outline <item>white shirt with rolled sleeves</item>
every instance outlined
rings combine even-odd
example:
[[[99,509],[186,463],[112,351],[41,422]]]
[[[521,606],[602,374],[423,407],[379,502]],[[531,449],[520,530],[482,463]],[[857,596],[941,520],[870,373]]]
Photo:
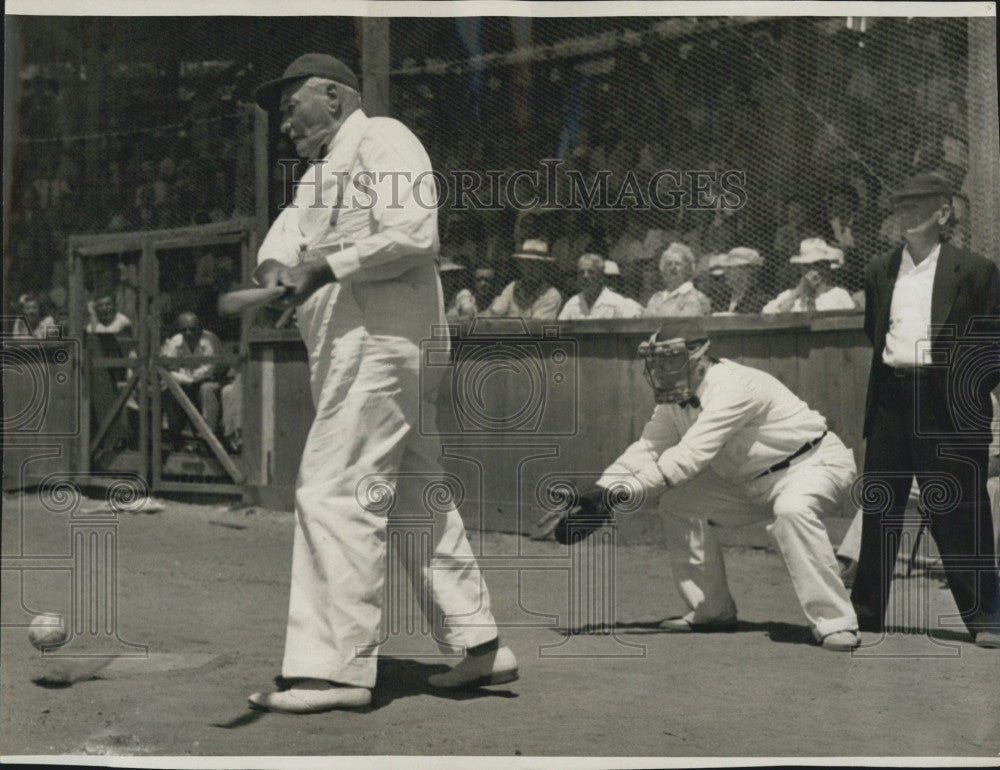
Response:
[[[592,305],[588,306],[582,293],[578,293],[569,299],[559,313],[558,320],[604,319],[611,318],[637,318],[641,316],[643,309],[639,303],[604,286]]]
[[[665,513],[671,566],[679,592],[689,607],[688,619],[697,623],[719,622],[736,616],[736,606],[728,589],[721,548],[710,523],[739,526],[770,518],[768,529],[778,543],[803,610],[818,640],[836,631],[857,630],[857,620],[839,575],[839,568],[820,516],[840,507],[856,473],[853,455],[832,432],[789,464],[789,468],[760,476],[827,432],[826,420],[770,374],[723,359],[709,367],[696,391],[701,408],[662,404],[656,407],[640,438],[606,469],[597,483],[604,488],[626,486],[636,495],[659,499]]]
[[[424,494],[428,485],[443,483],[440,441],[433,431],[439,368],[421,366],[421,344],[446,322],[437,265],[438,249],[436,194],[429,158],[419,140],[402,124],[390,118],[368,118],[360,110],[351,114],[338,130],[323,161],[312,164],[296,188],[293,204],[282,211],[259,248],[258,263],[270,258],[291,266],[303,259],[326,259],[337,280],[320,288],[297,308],[296,321],[307,349],[315,416],[303,452],[295,493],[296,514],[289,607],[282,676],[316,678],[359,687],[374,686],[386,565],[387,511],[379,501],[394,500],[393,510],[433,521],[434,549],[431,562],[411,567],[424,581],[422,594],[431,598],[434,637],[449,649],[471,647],[497,637],[488,595],[455,505],[429,507]]]

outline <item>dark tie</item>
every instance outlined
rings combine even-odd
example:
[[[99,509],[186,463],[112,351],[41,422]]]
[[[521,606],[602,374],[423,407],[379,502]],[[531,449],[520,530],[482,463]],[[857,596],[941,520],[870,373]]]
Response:
[[[677,403],[682,408],[692,407],[698,409],[696,408],[700,408],[700,399],[695,395],[693,395],[688,398]]]

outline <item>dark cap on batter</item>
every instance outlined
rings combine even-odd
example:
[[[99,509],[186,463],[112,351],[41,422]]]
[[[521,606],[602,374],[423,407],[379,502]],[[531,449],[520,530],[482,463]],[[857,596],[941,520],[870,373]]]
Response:
[[[954,192],[952,185],[945,177],[936,173],[923,173],[914,176],[905,182],[903,186],[893,193],[890,201],[895,204],[907,199],[939,196],[951,198]]]
[[[318,53],[307,53],[294,60],[286,69],[282,77],[264,83],[255,90],[254,99],[260,107],[266,110],[274,109],[277,105],[277,100],[282,88],[286,83],[303,78],[318,77],[338,82],[360,92],[359,81],[354,72],[344,63],[330,55]]]

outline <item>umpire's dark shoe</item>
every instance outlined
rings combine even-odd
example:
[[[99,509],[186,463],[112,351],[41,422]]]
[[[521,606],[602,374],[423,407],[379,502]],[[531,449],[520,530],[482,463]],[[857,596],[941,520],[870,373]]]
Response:
[[[1000,649],[1000,632],[996,631],[987,630],[974,633],[974,641],[977,646],[989,649]]]
[[[739,627],[735,616],[711,622],[697,623],[686,617],[678,616],[665,619],[660,624],[660,629],[670,632],[679,633],[704,633],[733,632]]]
[[[863,632],[880,634],[884,633],[884,620],[880,617],[865,607],[860,605],[854,605],[854,607],[858,622],[859,630]]]

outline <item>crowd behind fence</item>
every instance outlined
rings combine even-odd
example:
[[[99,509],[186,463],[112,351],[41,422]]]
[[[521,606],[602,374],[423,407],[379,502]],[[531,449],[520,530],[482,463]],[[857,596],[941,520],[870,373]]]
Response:
[[[446,300],[454,318],[506,313],[498,299],[506,292],[529,306],[552,289],[544,311],[557,317],[582,287],[580,256],[598,255],[605,286],[642,307],[642,314],[761,312],[779,298],[785,311],[861,308],[864,267],[873,255],[901,242],[886,202],[893,187],[913,172],[938,171],[960,189],[969,169],[968,28],[979,19],[828,19],[692,20],[681,29],[669,19],[407,20],[393,23],[390,112],[417,132],[445,179],[537,173],[563,186],[603,179],[607,200],[522,204],[524,190],[505,184],[491,205],[462,205],[457,184],[442,192],[439,225]],[[106,84],[97,133],[82,133],[72,122],[68,96],[74,81],[39,68],[22,73],[7,245],[9,297],[33,296],[40,305],[36,327],[46,315],[57,322],[66,304],[65,240],[68,234],[171,227],[249,215],[255,211],[252,90],[265,68],[259,52],[248,50],[216,67],[183,66],[173,80],[137,71]],[[289,144],[278,137],[272,120],[271,209],[287,199]],[[979,202],[956,194],[952,241],[967,246]],[[667,205],[644,205],[651,182],[666,175],[670,184],[687,190]],[[801,286],[803,272],[817,272],[832,300],[787,295]],[[443,61],[427,57],[421,32],[429,33],[456,56]],[[130,259],[124,258],[118,275],[93,276],[88,290],[108,281],[127,289]],[[514,257],[529,242],[544,245],[545,259]],[[700,184],[709,205],[701,205],[690,184]],[[192,304],[179,295],[176,309]],[[686,278],[678,284],[675,261]],[[232,273],[211,284],[228,284]]]

